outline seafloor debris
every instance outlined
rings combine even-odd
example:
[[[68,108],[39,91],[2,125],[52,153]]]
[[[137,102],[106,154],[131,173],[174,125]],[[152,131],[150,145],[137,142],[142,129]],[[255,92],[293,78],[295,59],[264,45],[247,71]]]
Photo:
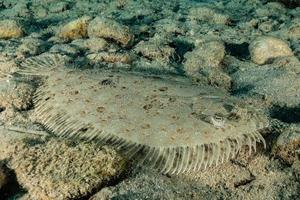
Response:
[[[106,70],[95,70],[87,71],[66,67],[63,56],[50,54],[28,59],[22,64],[22,68],[19,73],[44,77],[43,84],[37,89],[34,101],[35,109],[32,119],[42,124],[58,136],[96,141],[112,145],[129,158],[135,158],[142,164],[159,169],[164,173],[179,173],[204,169],[210,166],[219,164],[235,156],[244,145],[248,146],[249,152],[256,149],[256,142],[265,142],[259,131],[267,126],[267,119],[253,109],[248,109],[239,102],[222,91],[208,86],[200,86],[194,85],[187,79],[181,77],[163,76],[154,76],[143,74]]]

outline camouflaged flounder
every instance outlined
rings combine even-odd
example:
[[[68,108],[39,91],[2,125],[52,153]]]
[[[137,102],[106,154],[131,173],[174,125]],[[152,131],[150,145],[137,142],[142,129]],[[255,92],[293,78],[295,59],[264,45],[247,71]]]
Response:
[[[35,106],[34,119],[56,135],[69,138],[77,138],[95,141],[112,145],[127,156],[135,159],[140,163],[159,169],[164,173],[181,173],[189,171],[195,171],[219,164],[235,156],[244,145],[248,146],[249,151],[256,150],[256,142],[265,142],[259,131],[267,126],[267,120],[255,110],[250,111],[242,106],[240,102],[222,91],[212,87],[195,85],[187,79],[182,77],[166,76],[156,76],[138,73],[104,69],[92,70],[83,70],[67,67],[62,56],[49,54],[27,59],[23,64],[19,73],[44,77],[43,83],[36,91],[34,102]]]

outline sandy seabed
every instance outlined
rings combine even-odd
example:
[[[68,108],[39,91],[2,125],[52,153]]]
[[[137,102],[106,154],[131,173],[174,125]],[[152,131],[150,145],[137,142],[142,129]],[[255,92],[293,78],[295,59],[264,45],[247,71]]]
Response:
[[[152,0],[62,0],[0,0],[0,199],[42,200],[47,199],[88,199],[93,200],[112,199],[116,200],[153,199],[274,199],[283,200],[300,199],[300,22],[300,2],[296,0],[269,1],[265,0],[206,0],[172,0],[166,1]],[[207,84],[222,89],[247,103],[263,110],[270,122],[270,127],[263,134],[267,144],[267,149],[258,146],[257,152],[248,157],[242,152],[235,158],[226,163],[203,171],[177,175],[163,175],[146,167],[137,168],[111,147],[100,147],[96,144],[53,137],[44,127],[35,123],[31,116],[34,111],[33,95],[40,82],[33,78],[15,75],[24,60],[42,54],[56,54],[65,55],[66,59],[78,68],[120,68],[125,70],[190,77],[197,84]]]

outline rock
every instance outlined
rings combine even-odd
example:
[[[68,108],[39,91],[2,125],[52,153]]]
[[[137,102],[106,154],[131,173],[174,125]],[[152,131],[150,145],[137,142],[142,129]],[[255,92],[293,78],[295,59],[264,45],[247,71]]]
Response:
[[[254,63],[259,64],[265,64],[271,61],[272,59],[280,57],[293,56],[293,52],[292,51],[286,42],[278,38],[277,38],[270,36],[261,36],[252,41],[249,46],[249,50],[251,57],[251,59]]]
[[[211,8],[203,6],[197,6],[199,7],[194,7],[189,10],[189,19],[194,20],[205,22],[212,24],[217,24],[226,25],[230,23],[230,19],[229,16],[222,14]]]
[[[296,172],[298,175],[299,177],[300,175],[300,160],[295,160],[292,166],[292,167]]]
[[[97,52],[105,50],[109,47],[109,44],[107,43],[105,39],[99,38],[89,38],[87,39],[79,39],[72,41],[71,45],[72,44],[78,46],[78,47],[83,49],[87,49],[91,52]]]
[[[21,45],[18,47],[17,52],[18,52],[24,55],[30,55],[32,56],[37,55],[43,53],[46,49],[46,44],[43,40],[36,38],[27,38],[23,40]]]
[[[93,191],[99,189],[113,179],[117,178],[124,171],[124,161],[114,150],[104,147],[100,148],[97,144],[79,143],[75,143],[70,141],[58,140],[53,139],[47,142],[38,141],[27,144],[19,145],[16,151],[12,157],[11,165],[14,170],[21,185],[27,189],[31,199],[55,199],[59,200],[70,199],[79,199],[84,197]]]
[[[49,51],[51,53],[56,53],[65,55],[74,56],[75,56],[80,52],[79,48],[74,45],[66,44],[56,44],[52,46]]]
[[[130,31],[129,27],[128,27],[117,22],[113,20],[102,17],[97,17],[91,21],[88,27],[88,34],[90,38],[94,37],[98,37],[108,39],[112,39],[117,42],[124,46],[126,46],[130,45],[133,40],[134,36],[133,35]]]
[[[104,52],[101,52],[97,53],[89,54],[87,57],[90,61],[91,64],[94,64],[98,62],[114,63],[129,64],[133,61],[131,60],[133,60],[131,55],[127,53],[114,53]]]
[[[274,26],[275,28],[277,24],[275,24],[271,21],[267,21],[263,22],[258,25],[258,29],[264,33],[268,33],[274,30]]]
[[[18,38],[23,36],[23,31],[20,25],[14,20],[3,20],[1,21],[0,22],[0,38],[5,39]]]
[[[155,25],[155,30],[159,33],[166,34],[170,34],[174,33],[177,34],[184,35],[186,31],[186,27],[181,23],[176,20],[177,19],[168,18],[166,19],[162,19],[156,22]]]
[[[229,76],[222,71],[221,64],[224,58],[225,52],[225,48],[223,43],[219,41],[208,41],[210,42],[205,42],[197,47],[192,51],[185,54],[184,56],[185,60],[184,65],[184,70],[186,74],[194,78],[198,79],[202,82],[223,87],[227,89],[230,87],[230,82],[231,80]]]
[[[156,60],[150,60],[144,57],[136,57],[136,58],[132,64],[132,70],[142,72],[159,75],[160,74],[178,74],[178,70],[174,67],[174,65],[168,63],[164,63]]]
[[[283,16],[285,15],[287,10],[286,9],[281,3],[275,2],[270,2],[268,3],[262,7],[256,9],[256,16],[261,17],[265,17],[278,16]],[[272,21],[274,21],[273,19]]]
[[[55,2],[50,2],[52,3],[48,6],[49,12],[54,13],[60,13],[65,11],[69,9],[70,7],[70,2],[62,1],[53,1]]]
[[[186,53],[185,56],[186,61],[184,65],[184,68],[187,74],[191,75],[195,73],[197,73],[202,69],[200,68],[209,66],[207,67],[215,68],[219,67],[220,64],[224,58],[225,52],[225,47],[223,43],[219,41],[210,41],[204,43],[195,49],[191,52]]]
[[[288,37],[293,39],[300,40],[300,18],[296,18],[292,20],[289,25],[287,32]]]
[[[1,123],[0,130],[0,160],[9,160],[14,154],[17,149],[18,146],[24,146],[24,141],[30,141],[35,140],[41,137],[42,133],[41,135],[37,134],[26,134],[27,133],[25,130],[25,134],[21,131],[15,131],[9,130],[4,128],[2,124]],[[47,135],[47,133],[46,132],[42,132],[46,134],[43,135]],[[20,125],[19,123],[18,126]]]
[[[169,42],[164,38],[162,38],[156,35],[148,40],[149,41],[142,41],[137,44],[134,49],[135,52],[150,60],[154,60],[160,63],[165,64],[170,64],[172,56],[173,58],[175,54],[175,49],[169,46],[168,46],[167,42]]]
[[[173,64],[175,60],[176,54],[175,48],[170,46],[171,40],[166,35],[162,34],[156,34],[150,38],[146,41],[142,40],[135,46],[133,50],[138,57],[134,63],[134,69],[139,70],[145,71],[153,73],[177,73],[177,68],[176,70]]]
[[[34,89],[32,85],[25,83],[20,83],[16,84],[15,82],[9,81],[11,82],[5,84],[1,84],[0,89],[0,107],[3,108],[8,108],[12,107],[15,109],[20,110],[24,110],[28,109],[31,105],[32,101],[32,97]]]
[[[78,19],[72,21],[63,26],[60,30],[57,35],[61,38],[67,40],[72,40],[76,39],[83,38],[87,37],[87,31],[88,25],[91,19],[91,17],[85,16]]]
[[[37,18],[44,18],[48,15],[48,11],[47,10],[43,5],[38,5],[40,6],[35,7],[34,12],[34,16]]]
[[[276,143],[272,149],[272,151],[275,156],[280,158],[286,162],[287,164],[292,165],[295,161],[299,161],[300,159],[300,126],[295,124],[294,125],[290,125],[290,127],[283,131],[277,139]]]
[[[14,60],[2,54],[0,54],[0,79],[3,78],[8,78],[8,76],[17,70],[17,66]]]
[[[1,11],[1,16],[5,16],[3,17],[13,19],[20,18],[27,18],[31,17],[29,8],[28,4],[29,3],[25,1],[21,1],[13,3],[14,2],[11,1],[7,2],[9,6],[9,9],[3,9]],[[1,5],[2,8],[3,4],[5,2],[2,2]],[[6,7],[7,8],[5,5],[4,8]]]

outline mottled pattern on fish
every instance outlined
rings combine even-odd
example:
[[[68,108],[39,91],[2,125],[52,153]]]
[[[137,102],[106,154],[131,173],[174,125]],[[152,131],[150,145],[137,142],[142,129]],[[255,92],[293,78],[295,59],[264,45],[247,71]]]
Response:
[[[197,171],[223,162],[235,156],[243,146],[247,145],[249,151],[256,150],[256,142],[265,142],[259,131],[267,126],[267,120],[255,111],[249,112],[239,101],[220,90],[212,87],[195,85],[184,77],[156,76],[138,73],[104,69],[92,70],[83,70],[67,67],[62,56],[58,55],[42,55],[25,60],[19,73],[44,77],[42,85],[36,91],[34,102],[35,107],[34,114],[34,119],[56,135],[63,137],[84,139],[112,145],[122,153],[136,160],[141,164],[159,169],[162,173],[181,173],[191,171]]]

